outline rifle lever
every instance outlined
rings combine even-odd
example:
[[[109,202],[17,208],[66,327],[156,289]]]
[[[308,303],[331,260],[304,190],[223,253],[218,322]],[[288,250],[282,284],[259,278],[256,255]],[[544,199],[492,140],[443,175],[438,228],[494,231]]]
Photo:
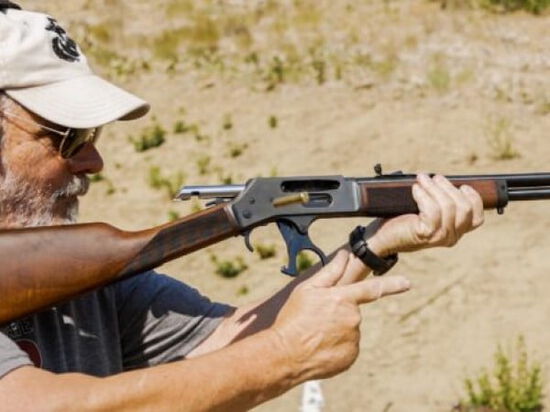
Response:
[[[309,250],[315,253],[320,259],[324,266],[327,262],[327,258],[323,251],[312,242],[307,232],[309,225],[314,219],[308,216],[304,221],[296,222],[292,220],[282,219],[277,222],[278,227],[286,243],[288,255],[288,265],[281,268],[282,272],[293,277],[297,276],[299,272],[298,270],[297,259],[299,253],[303,250]]]

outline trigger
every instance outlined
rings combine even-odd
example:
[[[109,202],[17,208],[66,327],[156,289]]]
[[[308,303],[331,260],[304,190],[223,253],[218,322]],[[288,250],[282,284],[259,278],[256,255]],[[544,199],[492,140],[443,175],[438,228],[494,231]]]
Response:
[[[254,252],[254,249],[250,242],[251,229],[247,231],[246,230],[243,234],[245,245],[250,252]]]

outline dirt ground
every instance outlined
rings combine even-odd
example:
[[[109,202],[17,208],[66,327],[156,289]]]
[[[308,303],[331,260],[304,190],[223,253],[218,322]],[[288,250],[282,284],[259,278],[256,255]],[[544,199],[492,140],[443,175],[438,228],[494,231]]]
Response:
[[[309,80],[286,81],[267,92],[239,76],[229,78],[200,69],[152,70],[117,78],[100,66],[98,70],[151,102],[153,116],[170,131],[178,119],[196,123],[211,137],[207,142],[169,132],[163,145],[139,154],[127,139],[152,123],[151,116],[137,122],[111,125],[97,145],[105,158],[104,180],[93,184],[90,194],[82,200],[82,221],[105,221],[125,229],[144,228],[167,221],[169,210],[183,216],[193,210],[191,205],[169,202],[165,192],[153,189],[147,182],[150,168],[157,165],[167,175],[182,171],[186,184],[213,184],[230,175],[236,183],[258,175],[307,175],[340,174],[347,176],[372,176],[374,163],[382,163],[386,171],[430,171],[448,174],[469,174],[550,171],[550,16],[534,16],[520,12],[501,16],[480,10],[443,10],[435,3],[421,1],[363,2],[341,25],[356,25],[373,55],[390,46],[393,65],[389,74],[374,70],[357,73],[344,80],[329,79],[321,84]],[[326,404],[324,411],[422,412],[449,411],[464,394],[463,379],[490,365],[497,345],[511,346],[520,334],[524,336],[530,357],[539,360],[545,374],[545,395],[550,398],[550,317],[550,262],[544,257],[550,250],[549,202],[511,203],[502,216],[488,211],[485,225],[451,249],[437,249],[403,256],[393,272],[408,275],[415,285],[409,293],[365,306],[361,355],[351,370],[322,383]],[[285,248],[275,228],[269,227],[253,233],[253,242],[276,243],[277,256],[266,261],[247,251],[241,239],[235,238],[165,265],[163,271],[193,285],[212,298],[237,305],[269,295],[288,280],[278,269],[285,261]],[[127,32],[121,42],[129,42],[133,33],[173,25],[158,9],[165,2],[93,1],[22,1],[29,8],[46,10],[71,26],[102,19],[112,7],[126,23]],[[348,231],[364,219],[316,222],[311,236],[326,251],[346,241]],[[241,256],[250,268],[234,279],[223,279],[216,275],[211,254],[228,260]],[[298,388],[254,410],[261,412],[297,411],[302,388]],[[201,175],[196,159],[207,156],[212,170]],[[243,147],[239,156],[228,156],[228,147]],[[230,115],[231,127],[221,127]],[[270,125],[269,118],[276,118],[277,126]],[[330,8],[347,2],[336,0]],[[328,42],[333,34],[325,33]]]

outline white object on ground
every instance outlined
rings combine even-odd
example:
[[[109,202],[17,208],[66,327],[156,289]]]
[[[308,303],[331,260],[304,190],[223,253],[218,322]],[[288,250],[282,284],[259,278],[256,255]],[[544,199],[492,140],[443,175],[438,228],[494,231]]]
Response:
[[[304,382],[303,388],[302,401],[300,409],[301,412],[321,412],[325,403],[320,383],[320,381],[316,380]]]

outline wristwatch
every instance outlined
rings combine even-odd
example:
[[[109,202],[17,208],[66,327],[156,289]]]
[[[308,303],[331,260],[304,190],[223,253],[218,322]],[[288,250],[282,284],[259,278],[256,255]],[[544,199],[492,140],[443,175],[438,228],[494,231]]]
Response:
[[[384,274],[392,268],[398,261],[398,254],[393,254],[384,258],[378,256],[373,251],[369,249],[367,241],[365,238],[366,227],[362,226],[358,226],[350,233],[349,242],[352,253],[361,260],[364,264],[372,269],[375,276],[379,276]]]

